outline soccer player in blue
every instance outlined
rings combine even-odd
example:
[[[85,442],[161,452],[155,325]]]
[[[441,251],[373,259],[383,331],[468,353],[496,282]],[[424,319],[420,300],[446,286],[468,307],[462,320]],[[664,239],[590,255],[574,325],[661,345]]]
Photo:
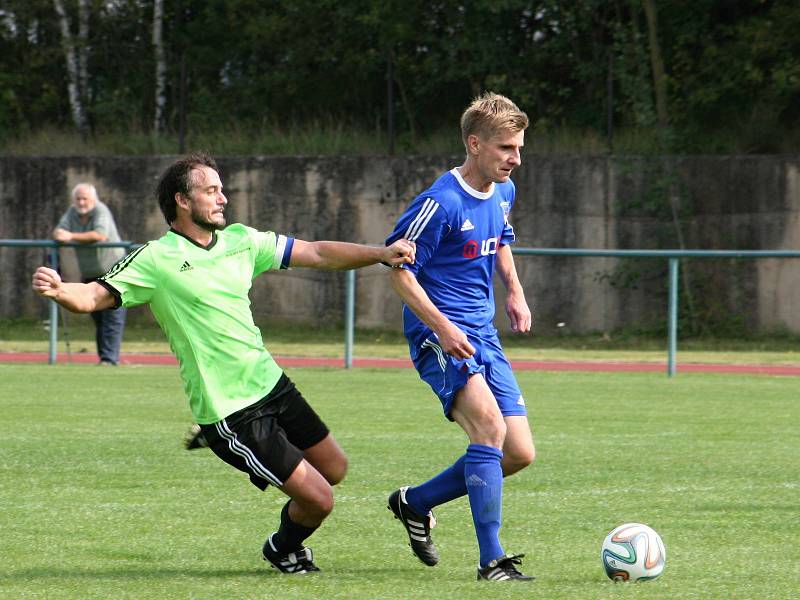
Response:
[[[439,397],[446,417],[464,429],[469,441],[466,452],[439,474],[418,486],[399,488],[388,497],[389,508],[405,526],[413,553],[425,564],[433,567],[440,559],[430,535],[434,506],[468,495],[480,553],[477,575],[478,580],[533,580],[518,570],[523,555],[507,554],[500,541],[503,478],[531,464],[535,454],[525,403],[494,326],[493,276],[496,270],[507,290],[506,310],[513,332],[529,332],[532,319],[514,264],[510,246],[515,236],[508,217],[515,200],[515,187],[509,176],[519,164],[528,118],[511,100],[490,92],[475,99],[462,115],[461,128],[467,155],[464,164],[445,173],[411,203],[386,241],[387,245],[403,238],[416,243],[416,261],[391,270],[392,285],[404,301],[403,322],[412,360],[419,373]]]

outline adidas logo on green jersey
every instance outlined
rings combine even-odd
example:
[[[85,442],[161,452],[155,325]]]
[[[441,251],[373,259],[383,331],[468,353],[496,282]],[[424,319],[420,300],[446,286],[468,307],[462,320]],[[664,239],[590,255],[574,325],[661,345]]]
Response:
[[[188,271],[189,270],[193,270],[193,267],[187,262],[189,261],[184,261],[184,262],[180,269],[180,272]]]

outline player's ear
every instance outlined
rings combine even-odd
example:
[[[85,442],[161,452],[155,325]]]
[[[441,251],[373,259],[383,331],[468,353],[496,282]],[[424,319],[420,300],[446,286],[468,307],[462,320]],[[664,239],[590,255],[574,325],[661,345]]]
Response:
[[[185,210],[190,210],[190,202],[189,198],[180,192],[176,192],[174,196],[176,206],[181,208]]]
[[[479,137],[475,134],[470,134],[467,138],[467,145],[468,153],[473,155],[477,155],[479,150],[480,142]]]

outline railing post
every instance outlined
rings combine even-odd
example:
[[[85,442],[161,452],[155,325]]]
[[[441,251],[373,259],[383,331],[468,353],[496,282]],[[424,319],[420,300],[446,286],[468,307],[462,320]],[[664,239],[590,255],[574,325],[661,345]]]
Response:
[[[356,279],[354,270],[348,270],[346,273],[346,287],[345,310],[345,351],[344,368],[348,369],[352,367],[353,359],[354,332],[355,312],[355,289]]]
[[[54,300],[49,300],[49,340],[48,363],[52,365],[57,362],[58,323],[59,307]],[[53,246],[48,249],[50,269],[59,270],[59,254],[58,247]]]
[[[668,316],[668,367],[667,374],[671,377],[675,375],[676,371],[677,326],[678,322],[678,284],[679,258],[674,256],[669,258],[669,280],[668,295],[669,299]]]

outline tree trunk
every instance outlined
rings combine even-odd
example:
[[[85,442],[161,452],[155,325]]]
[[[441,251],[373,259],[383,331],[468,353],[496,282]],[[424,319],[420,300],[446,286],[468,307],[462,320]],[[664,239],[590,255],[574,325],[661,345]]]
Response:
[[[663,59],[658,39],[658,26],[655,0],[642,0],[648,26],[648,33],[649,49],[658,124],[660,132],[660,145],[662,154],[668,154],[671,148],[669,125],[670,121],[667,106],[666,81]],[[666,157],[666,167],[669,189],[669,201],[672,223],[680,250],[686,250],[685,241],[680,213],[681,195],[678,184],[678,177],[671,157]],[[698,324],[692,289],[692,279],[689,266],[685,261],[681,273],[684,294],[687,301],[691,333],[697,333]]]
[[[401,80],[397,74],[397,68],[393,69],[394,80],[400,95],[401,102],[408,122],[408,125],[412,143],[416,141],[416,134],[414,114],[402,79]],[[396,65],[394,54],[392,57],[394,65]]]
[[[89,24],[89,11],[88,0],[79,0],[78,5],[78,21],[79,25],[78,36],[77,54],[79,69],[79,94],[84,101],[89,101],[88,64],[89,46],[88,42]]]
[[[645,12],[648,26],[648,35],[650,56],[658,121],[660,127],[664,132],[669,124],[666,93],[666,83],[663,60],[658,39],[657,15],[654,0],[642,0],[643,7]]]
[[[54,7],[59,19],[62,37],[62,46],[65,56],[68,79],[68,95],[74,124],[81,136],[86,139],[88,129],[86,116],[81,95],[79,76],[80,67],[73,37],[71,33],[69,21],[62,0],[53,0]]]
[[[155,59],[155,94],[154,103],[155,107],[153,129],[154,133],[160,133],[164,131],[165,127],[166,85],[166,65],[163,41],[163,0],[154,0],[152,37]]]

